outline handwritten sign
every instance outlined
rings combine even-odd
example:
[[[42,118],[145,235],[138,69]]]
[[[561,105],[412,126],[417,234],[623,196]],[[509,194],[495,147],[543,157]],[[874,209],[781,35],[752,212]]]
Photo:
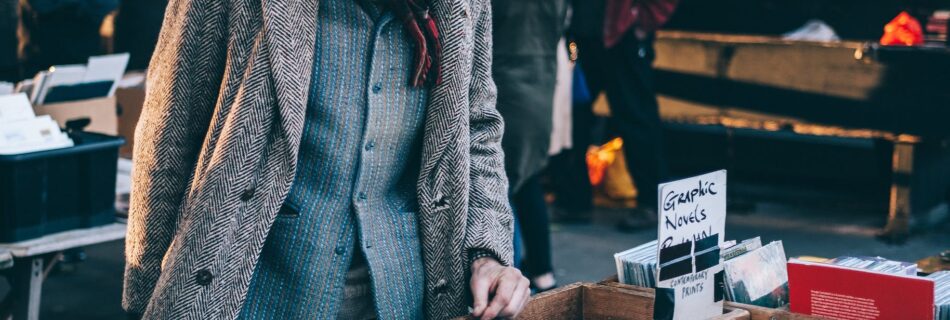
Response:
[[[657,270],[657,287],[669,293],[666,298],[671,300],[656,305],[668,305],[671,310],[657,310],[656,314],[664,313],[668,316],[655,316],[659,318],[680,319],[704,319],[721,315],[723,302],[721,289],[717,287],[717,282],[721,282],[723,268],[720,262],[719,249],[724,237],[726,210],[726,171],[723,170],[659,185],[658,257]]]

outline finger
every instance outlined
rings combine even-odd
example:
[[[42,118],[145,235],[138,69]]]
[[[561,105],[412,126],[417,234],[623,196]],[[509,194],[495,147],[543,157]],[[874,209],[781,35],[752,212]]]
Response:
[[[525,294],[524,298],[522,302],[522,307],[520,311],[514,316],[517,317],[526,310],[527,307],[531,300],[531,293],[530,286],[526,294]]]
[[[529,287],[530,283],[526,278],[522,277],[518,277],[518,280],[516,280],[518,284],[514,291],[510,302],[502,311],[499,316],[504,317],[514,317],[522,310],[524,303],[525,297],[530,295],[529,291]]]
[[[501,311],[508,306],[511,301],[515,289],[518,285],[518,280],[506,275],[499,278],[496,282],[497,287],[494,291],[494,296],[491,301],[482,317],[483,320],[493,319],[498,316]]]
[[[482,315],[488,303],[488,296],[492,285],[493,279],[490,277],[480,276],[477,274],[473,274],[470,283],[473,296],[473,316],[478,317]]]

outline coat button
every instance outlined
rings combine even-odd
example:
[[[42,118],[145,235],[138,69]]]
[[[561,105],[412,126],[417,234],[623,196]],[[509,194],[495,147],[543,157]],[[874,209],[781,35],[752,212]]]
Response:
[[[205,286],[209,285],[212,281],[214,277],[210,271],[206,269],[200,269],[195,275],[195,280],[198,285]]]
[[[246,202],[252,199],[255,193],[255,189],[253,187],[249,187],[243,191],[240,197],[241,200]]]
[[[438,209],[443,209],[448,206],[448,202],[446,198],[443,196],[439,195],[436,200],[432,203],[435,208]]]
[[[438,280],[434,288],[434,292],[439,295],[443,295],[444,294],[448,291],[448,285],[447,281],[443,278]]]

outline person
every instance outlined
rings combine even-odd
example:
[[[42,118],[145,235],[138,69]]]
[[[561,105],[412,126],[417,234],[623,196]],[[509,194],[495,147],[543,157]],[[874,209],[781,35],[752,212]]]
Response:
[[[652,62],[654,58],[653,40],[655,30],[667,20],[675,7],[677,0],[658,0],[644,1],[622,0],[575,0],[572,7],[573,11],[571,30],[578,47],[578,65],[584,74],[589,91],[594,96],[605,90],[611,111],[611,126],[624,141],[624,156],[638,192],[636,209],[618,225],[622,230],[631,231],[648,226],[655,220],[657,201],[657,186],[667,174],[663,154],[661,124],[653,79]],[[590,128],[594,118],[590,103],[575,107],[573,127],[575,131],[573,138],[574,149],[570,157],[572,181],[570,191],[559,193],[559,201],[569,220],[590,211],[592,198],[585,160],[587,148],[591,143]]]
[[[133,318],[168,319],[432,318],[443,319],[469,314],[486,319],[517,316],[529,297],[529,281],[512,267],[512,220],[500,141],[504,125],[495,107],[496,90],[491,76],[492,26],[489,0],[394,0],[228,1],[171,0],[148,75],[148,93],[136,135],[128,231],[123,306]]]
[[[556,286],[551,259],[551,249],[548,212],[541,184],[541,172],[546,165],[553,126],[552,113],[557,63],[557,47],[564,30],[564,23],[567,7],[564,0],[551,1],[547,0],[521,1],[493,0],[494,50],[493,77],[498,86],[498,109],[505,121],[505,134],[502,144],[505,155],[505,165],[511,188],[511,198],[524,244],[525,259],[523,267],[529,277],[533,288],[538,291],[550,290]]]
[[[17,53],[18,42],[17,35],[17,27],[19,23],[18,14],[18,0],[0,0],[0,81],[11,82],[16,82],[20,80]]]
[[[114,35],[113,44],[115,52],[127,52],[131,55],[128,65],[128,70],[147,70],[148,63],[155,48],[168,0],[120,0],[114,21]]]
[[[118,0],[21,0],[19,10],[19,36],[18,61],[21,79],[32,77],[39,71],[45,70],[54,65],[86,63],[89,57],[106,53],[106,46],[100,32],[104,20],[118,5]]]

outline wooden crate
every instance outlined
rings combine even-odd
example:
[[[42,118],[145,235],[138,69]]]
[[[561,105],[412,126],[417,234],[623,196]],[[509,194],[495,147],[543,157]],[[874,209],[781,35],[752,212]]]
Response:
[[[561,288],[537,295],[530,301],[523,312],[518,318],[522,320],[597,319],[647,320],[653,320],[653,309],[654,293],[615,286],[587,283],[576,283]],[[712,319],[723,320],[727,319],[746,320],[751,318],[748,311],[738,309],[726,308],[723,315]]]
[[[818,320],[824,318],[794,313],[787,310],[768,308],[752,305],[726,301],[724,308],[727,310],[743,310],[749,313],[749,319],[754,320]],[[619,283],[615,275],[599,283],[600,285],[610,287],[622,289],[635,292],[639,292],[643,294],[653,295],[654,289],[635,286]]]

